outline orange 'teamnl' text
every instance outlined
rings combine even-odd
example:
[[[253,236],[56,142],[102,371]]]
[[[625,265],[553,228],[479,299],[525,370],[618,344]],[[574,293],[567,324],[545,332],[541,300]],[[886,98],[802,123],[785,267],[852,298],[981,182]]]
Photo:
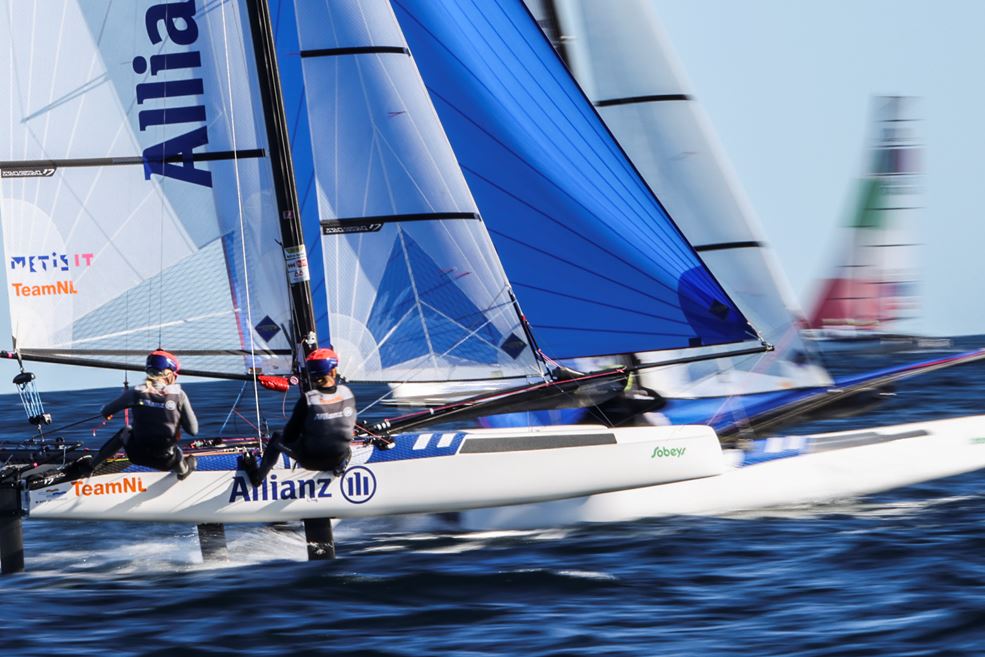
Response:
[[[74,295],[79,293],[73,281],[59,281],[52,284],[32,285],[28,285],[20,283],[11,283],[15,296],[24,297],[39,296]]]
[[[92,484],[74,480],[73,484],[76,496],[80,497],[130,493],[146,492],[146,489],[141,478],[137,477],[126,477],[118,481]]]

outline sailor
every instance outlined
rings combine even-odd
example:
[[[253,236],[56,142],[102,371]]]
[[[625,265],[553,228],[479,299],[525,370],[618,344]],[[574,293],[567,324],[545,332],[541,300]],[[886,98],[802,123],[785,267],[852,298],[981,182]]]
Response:
[[[241,464],[254,486],[259,486],[281,455],[286,452],[306,469],[317,471],[330,471],[338,477],[343,474],[351,456],[351,447],[357,418],[354,395],[349,388],[337,382],[338,357],[334,349],[315,349],[306,359],[306,368],[312,388],[298,400],[282,433],[275,433],[264,452],[262,464],[258,466],[255,457],[245,457]]]
[[[181,366],[176,356],[159,348],[146,356],[146,381],[135,388],[126,388],[120,397],[104,406],[100,413],[108,419],[114,414],[124,409],[132,408],[133,424],[120,430],[102,447],[91,465],[92,470],[123,447],[131,463],[163,471],[174,471],[180,481],[184,479],[197,467],[194,455],[184,456],[178,445],[182,430],[191,435],[198,433],[198,422],[187,395],[176,381]]]

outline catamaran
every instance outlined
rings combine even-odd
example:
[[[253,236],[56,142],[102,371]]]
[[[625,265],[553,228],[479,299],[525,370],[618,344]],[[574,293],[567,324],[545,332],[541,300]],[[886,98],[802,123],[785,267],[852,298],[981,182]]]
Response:
[[[723,476],[556,503],[465,513],[465,526],[480,528],[525,527],[594,520],[621,520],[662,514],[723,512],[813,502],[853,496],[981,468],[985,457],[980,448],[981,417],[908,426],[893,426],[806,437],[771,436],[766,430],[817,412],[824,414],[840,404],[864,408],[880,396],[882,388],[908,376],[981,358],[980,351],[831,380],[811,354],[812,347],[797,336],[798,315],[781,291],[785,288],[746,205],[731,180],[690,91],[684,85],[650,3],[626,0],[616,3],[587,0],[545,1],[527,3],[612,131],[693,244],[739,304],[777,347],[774,352],[721,362],[703,362],[675,368],[644,370],[646,384],[668,397],[667,404],[643,416],[653,422],[707,422],[715,427],[726,448],[729,471]],[[410,41],[434,96],[449,99],[455,91],[430,82],[428,51],[409,34]],[[557,413],[520,413],[509,420],[523,424],[557,421]],[[500,250],[510,280],[537,283],[533,276],[514,280],[509,250]],[[495,242],[500,234],[495,213],[485,212]],[[448,130],[454,146],[457,137],[452,122]],[[482,25],[478,20],[458,20],[458,24]],[[523,301],[524,287],[517,285],[518,296]],[[933,458],[915,457],[925,451]],[[448,37],[437,33],[436,43]]]
[[[328,518],[443,511],[548,500],[717,474],[725,468],[718,440],[710,427],[593,426],[420,432],[428,424],[507,409],[593,404],[622,393],[631,371],[623,367],[579,375],[553,366],[533,340],[540,333],[553,346],[578,337],[578,327],[530,326],[522,312],[437,114],[389,1],[273,3],[277,10],[294,10],[298,50],[281,75],[267,0],[213,3],[185,0],[5,2],[0,20],[8,44],[1,74],[11,92],[0,113],[6,136],[0,157],[0,209],[14,343],[5,358],[140,371],[144,353],[162,346],[182,356],[185,374],[252,381],[254,390],[305,382],[298,363],[317,345],[319,306],[326,311],[334,347],[343,354],[349,379],[391,381],[423,376],[442,381],[500,377],[536,383],[366,428],[364,438],[388,434],[397,446],[385,451],[370,439],[356,446],[350,468],[340,477],[302,470],[287,457],[261,487],[248,486],[237,457],[264,444],[258,401],[256,437],[197,441],[198,470],[184,480],[134,465],[120,454],[85,479],[65,480],[73,458],[85,449],[44,433],[49,421],[28,371],[15,379],[37,438],[3,446],[6,462],[0,476],[5,515],[0,542],[5,572],[23,566],[19,517],[193,521],[208,535],[222,522],[304,519],[314,556],[333,552]],[[592,238],[623,268],[607,276],[643,276],[649,289],[637,291],[624,282],[622,299],[609,298],[613,317],[592,316],[616,352],[693,347],[685,359],[707,359],[709,346],[744,354],[768,349],[633,170],[568,76],[551,82],[558,69],[544,68],[529,80],[552,89],[536,99],[536,112],[558,122],[558,131],[544,134],[532,120],[513,136],[528,141],[529,168],[550,179],[533,193],[566,187],[540,202],[581,210],[567,193],[586,183],[620,193],[599,198],[592,212],[616,219]],[[309,158],[301,171],[314,181],[323,266],[312,273],[304,244],[301,212],[282,90],[303,81]],[[585,314],[609,293],[584,271],[594,253],[571,244],[565,290],[546,293],[552,304],[535,316]],[[420,26],[447,21],[439,6],[394,4]],[[485,43],[451,43],[452,54],[503,53],[505,44],[487,34]],[[636,240],[663,254],[614,255]],[[573,144],[569,118],[594,127]],[[529,192],[519,176],[504,191],[504,198]],[[556,91],[575,101],[575,115],[553,101]],[[509,82],[492,97],[515,106]],[[312,279],[325,277],[318,303],[311,298]],[[664,452],[688,456],[671,462],[652,456]],[[505,115],[488,117],[488,129],[497,130]],[[658,301],[657,309],[633,310],[642,301]]]

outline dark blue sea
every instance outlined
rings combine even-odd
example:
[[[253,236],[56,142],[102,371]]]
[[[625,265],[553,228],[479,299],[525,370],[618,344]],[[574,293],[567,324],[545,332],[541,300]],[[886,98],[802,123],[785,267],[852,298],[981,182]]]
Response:
[[[860,499],[719,518],[675,517],[524,532],[470,533],[458,530],[451,519],[416,517],[340,523],[335,530],[339,557],[333,562],[307,562],[301,526],[230,525],[227,529],[231,560],[222,564],[202,563],[195,528],[187,525],[27,520],[25,526],[27,573],[0,579],[0,640],[4,655],[360,655],[364,656],[769,655],[816,657],[831,655],[984,655],[985,647],[985,474],[979,472]],[[932,373],[898,386],[897,395],[861,417],[832,419],[796,427],[797,432],[853,428],[985,413],[985,363]],[[222,425],[241,386],[233,382],[185,385],[209,433]],[[44,394],[56,425],[92,415],[116,390]],[[842,375],[935,356],[931,352],[837,356],[829,359],[833,370]],[[30,434],[15,395],[0,396],[0,426],[7,437]],[[228,434],[247,432],[256,412],[244,404],[225,427]],[[265,393],[265,416],[275,428],[284,420],[277,395]],[[90,423],[71,437],[99,443],[110,435],[104,426],[93,438]],[[958,349],[985,345],[985,337],[958,340]],[[364,404],[380,391],[357,390]]]

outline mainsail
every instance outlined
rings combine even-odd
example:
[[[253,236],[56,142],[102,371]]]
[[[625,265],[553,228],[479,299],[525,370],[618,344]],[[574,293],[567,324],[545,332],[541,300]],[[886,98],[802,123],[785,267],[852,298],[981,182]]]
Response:
[[[758,335],[705,266],[633,167],[519,0],[504,0],[493,3],[470,0],[393,0],[394,9],[460,164],[541,349],[555,359],[716,345],[757,339]]]
[[[723,396],[792,388],[830,385],[830,378],[799,335],[800,313],[753,213],[727,165],[706,118],[692,94],[661,30],[654,6],[644,0],[527,0],[528,6],[630,158],[712,272],[767,341],[776,347],[775,351],[741,359],[725,359],[647,371],[647,384],[671,397]]]
[[[887,330],[889,324],[914,317],[917,311],[914,234],[919,210],[921,149],[916,128],[915,99],[906,97],[878,97],[874,101],[875,131],[866,175],[860,181],[855,209],[840,245],[840,258],[835,275],[823,281],[817,301],[809,319],[811,328],[862,333]]]
[[[0,32],[8,44],[0,74],[9,99],[0,105],[0,122],[7,130],[0,151],[0,204],[13,336],[23,355],[140,366],[138,355],[161,345],[181,354],[186,369],[241,375],[251,367],[269,372],[290,371],[291,316],[264,119],[249,20],[240,2],[68,0],[27,3],[0,1]],[[300,267],[298,253],[286,254]]]

